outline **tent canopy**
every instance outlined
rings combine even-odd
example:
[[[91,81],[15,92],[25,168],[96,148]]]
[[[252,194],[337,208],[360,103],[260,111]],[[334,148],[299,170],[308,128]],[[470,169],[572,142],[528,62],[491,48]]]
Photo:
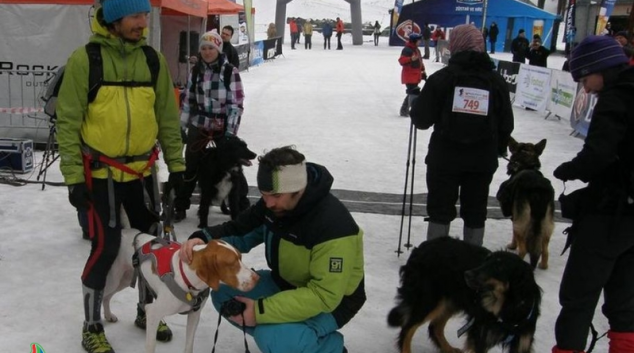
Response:
[[[151,5],[154,7],[159,7],[163,9],[163,14],[168,15],[190,15],[203,18],[207,16],[207,0],[190,0],[186,1],[178,0],[150,0]],[[54,4],[61,5],[91,5],[95,4],[96,0],[0,0],[0,4],[43,4],[50,5]]]
[[[216,15],[237,14],[244,11],[244,7],[231,1],[227,0],[208,0],[208,9],[207,13],[211,15]],[[255,9],[252,9],[252,14],[255,14]]]

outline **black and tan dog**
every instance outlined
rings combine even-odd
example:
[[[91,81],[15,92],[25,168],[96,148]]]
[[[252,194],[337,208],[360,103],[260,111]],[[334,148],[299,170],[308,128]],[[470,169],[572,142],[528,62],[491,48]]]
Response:
[[[507,168],[507,174],[511,177],[501,184],[496,196],[499,202],[504,216],[512,218],[513,228],[513,240],[506,248],[513,250],[517,249],[519,256],[523,259],[528,252],[531,265],[535,268],[541,256],[540,269],[547,269],[549,255],[548,246],[554,227],[554,190],[549,180],[540,171],[541,165],[539,158],[546,146],[545,138],[536,144],[530,143],[520,143],[511,138],[509,142],[509,148],[511,155]]]
[[[406,264],[400,268],[401,284],[397,297],[398,305],[388,314],[388,325],[401,328],[398,340],[399,352],[411,353],[411,342],[417,328],[429,321],[429,336],[442,353],[460,353],[459,349],[452,347],[445,338],[444,331],[447,321],[455,315],[466,314],[467,324],[459,330],[459,335],[466,332],[465,352],[484,353],[494,346],[503,343],[511,353],[528,353],[532,351],[536,322],[540,312],[541,290],[535,281],[532,268],[515,254],[504,251],[491,252],[487,249],[448,237],[442,237],[424,242],[419,247],[414,249]]]

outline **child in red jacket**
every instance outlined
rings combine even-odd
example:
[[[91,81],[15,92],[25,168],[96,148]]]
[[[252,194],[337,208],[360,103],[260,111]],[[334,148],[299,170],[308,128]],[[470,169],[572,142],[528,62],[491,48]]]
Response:
[[[409,109],[412,101],[420,92],[418,85],[422,80],[426,79],[425,68],[420,51],[418,47],[423,36],[419,33],[411,32],[409,38],[404,47],[398,60],[402,67],[401,82],[406,85],[406,96],[402,104],[400,111],[400,116],[405,117],[409,117]]]

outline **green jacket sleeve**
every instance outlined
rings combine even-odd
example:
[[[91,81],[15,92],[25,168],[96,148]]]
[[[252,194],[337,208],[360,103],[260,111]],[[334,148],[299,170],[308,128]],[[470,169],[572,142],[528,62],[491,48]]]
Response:
[[[60,158],[60,168],[66,184],[69,185],[84,182],[84,172],[82,160],[80,130],[88,103],[88,70],[89,66],[86,51],[83,46],[71,55],[67,63],[59,93],[56,107],[57,119],[56,127]]]
[[[156,89],[155,112],[157,121],[159,128],[158,139],[161,146],[165,162],[168,167],[169,172],[179,172],[185,170],[185,163],[182,154],[183,146],[180,131],[180,126],[179,113],[173,86],[166,60],[162,54],[158,53],[160,62],[160,70],[157,80]]]
[[[340,304],[344,295],[349,294],[357,287],[358,281],[354,281],[359,266],[363,267],[363,260],[362,237],[354,235],[335,239],[319,244],[312,248],[309,266],[309,273],[310,279],[306,285],[292,290],[282,291],[270,297],[259,299],[255,309],[257,324],[265,324],[291,322],[300,322],[322,313],[330,313]]]

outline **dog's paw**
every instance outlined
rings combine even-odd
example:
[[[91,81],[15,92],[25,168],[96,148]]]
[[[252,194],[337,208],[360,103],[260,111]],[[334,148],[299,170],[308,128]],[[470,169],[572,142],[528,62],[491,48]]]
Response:
[[[548,264],[543,262],[539,262],[541,263],[538,265],[540,269],[545,270],[549,269],[548,268]]]
[[[517,248],[517,244],[513,242],[508,244],[507,243],[506,249],[511,250],[516,250]]]
[[[106,313],[104,316],[105,320],[112,323],[117,322],[118,320],[117,316],[111,313],[110,314]]]

